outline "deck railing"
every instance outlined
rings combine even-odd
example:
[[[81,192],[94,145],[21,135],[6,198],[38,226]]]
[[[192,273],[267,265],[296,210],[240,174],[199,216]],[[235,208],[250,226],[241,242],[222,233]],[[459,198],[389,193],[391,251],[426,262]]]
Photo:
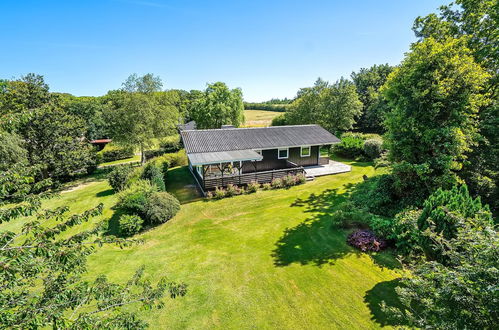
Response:
[[[214,189],[217,187],[224,187],[229,184],[238,185],[243,185],[248,184],[253,181],[261,183],[268,183],[272,182],[272,180],[290,175],[304,174],[304,168],[300,166],[296,166],[289,168],[256,172],[249,173],[238,175],[230,175],[222,177],[218,177],[206,178],[203,183],[203,190],[209,190]]]

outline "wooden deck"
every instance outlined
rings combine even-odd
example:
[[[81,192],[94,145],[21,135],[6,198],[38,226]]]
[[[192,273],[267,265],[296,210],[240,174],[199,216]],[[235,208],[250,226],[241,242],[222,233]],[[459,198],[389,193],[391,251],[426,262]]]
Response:
[[[300,166],[295,166],[297,167],[293,167],[282,169],[272,170],[249,173],[238,175],[230,175],[222,177],[218,177],[206,178],[203,183],[203,190],[211,190],[217,187],[224,187],[229,184],[238,185],[244,185],[248,184],[253,181],[261,183],[270,183],[274,179],[281,178],[285,176],[290,175],[305,174],[304,168]]]

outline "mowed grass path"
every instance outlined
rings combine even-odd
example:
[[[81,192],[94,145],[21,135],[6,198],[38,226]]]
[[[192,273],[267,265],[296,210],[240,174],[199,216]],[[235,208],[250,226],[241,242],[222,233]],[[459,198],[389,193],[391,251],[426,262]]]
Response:
[[[285,112],[268,111],[262,110],[245,110],[244,113],[245,118],[245,122],[244,127],[261,127],[270,126],[273,118]]]
[[[90,257],[90,271],[93,275],[106,274],[113,280],[124,281],[141,265],[145,265],[147,276],[153,281],[162,276],[188,283],[188,296],[167,301],[165,309],[139,312],[155,328],[179,329],[221,328],[240,329],[256,328],[303,329],[330,328],[376,328],[386,323],[376,305],[382,299],[392,300],[394,280],[399,274],[393,269],[394,262],[388,254],[373,256],[358,253],[345,244],[346,232],[331,229],[329,214],[343,199],[342,194],[348,184],[362,180],[362,174],[372,175],[375,171],[369,166],[354,166],[354,172],[319,178],[315,181],[286,190],[265,191],[218,201],[200,201],[184,204],[178,215],[169,222],[138,236],[145,239],[145,244],[122,250],[115,247],[105,247]]]
[[[149,322],[152,328],[177,329],[181,328],[198,329],[216,328],[231,329],[265,328],[280,329],[354,329],[377,328],[388,324],[378,306],[381,299],[395,304],[394,286],[399,275],[394,258],[388,253],[370,255],[359,253],[344,243],[348,232],[331,229],[330,214],[344,199],[343,193],[351,184],[362,180],[362,174],[373,175],[375,170],[367,164],[353,163],[353,172],[318,178],[314,181],[286,190],[260,191],[256,193],[217,201],[198,200],[186,203],[195,196],[191,188],[183,189],[181,182],[191,183],[186,168],[172,168],[169,186],[184,202],[181,211],[169,222],[139,235],[146,243],[124,249],[107,245],[89,257],[89,279],[104,273],[113,281],[125,282],[141,265],[146,265],[146,275],[153,283],[163,276],[188,283],[188,295],[173,300],[165,298],[166,308],[158,310],[139,310],[140,316]],[[81,212],[102,202],[105,206],[104,214],[91,222],[110,219],[111,232],[116,229],[117,217],[111,208],[116,201],[116,196],[102,177],[85,180],[76,190],[64,193],[58,198],[44,202],[44,207],[70,206],[72,212]],[[18,230],[25,221],[21,220],[1,225],[1,229]],[[90,223],[71,229],[71,233],[91,227]]]

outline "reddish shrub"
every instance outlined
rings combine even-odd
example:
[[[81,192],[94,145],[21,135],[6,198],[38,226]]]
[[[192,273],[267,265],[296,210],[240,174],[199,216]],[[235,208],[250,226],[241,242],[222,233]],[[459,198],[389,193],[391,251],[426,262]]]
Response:
[[[347,243],[352,246],[357,248],[364,252],[369,251],[379,251],[384,249],[388,246],[386,241],[375,236],[373,232],[369,230],[359,230],[350,234],[347,239]]]

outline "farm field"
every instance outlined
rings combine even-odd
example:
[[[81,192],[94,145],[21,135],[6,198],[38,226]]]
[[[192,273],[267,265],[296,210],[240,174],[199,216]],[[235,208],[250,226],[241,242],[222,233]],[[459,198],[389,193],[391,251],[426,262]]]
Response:
[[[272,119],[280,114],[283,114],[283,112],[270,111],[260,110],[244,110],[245,122],[244,127],[261,127],[270,126]]]

